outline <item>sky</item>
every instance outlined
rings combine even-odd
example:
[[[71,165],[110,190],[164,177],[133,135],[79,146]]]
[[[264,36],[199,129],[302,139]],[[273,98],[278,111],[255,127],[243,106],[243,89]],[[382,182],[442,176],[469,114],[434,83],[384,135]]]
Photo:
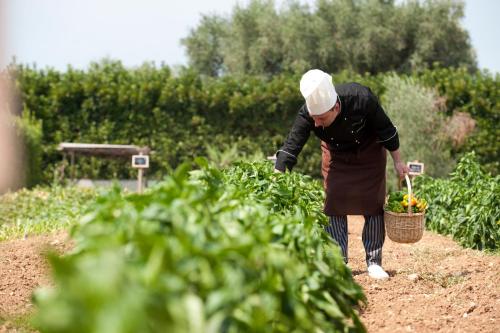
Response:
[[[137,66],[147,61],[152,61],[157,64],[164,63],[171,66],[187,64],[187,57],[180,40],[188,35],[190,30],[196,27],[200,20],[202,14],[215,14],[229,16],[233,8],[237,3],[245,5],[249,0],[0,0],[5,4],[4,12],[0,19],[5,19],[6,33],[6,55],[1,67],[5,66],[15,55],[17,63],[36,64],[38,68],[51,67],[60,70],[65,70],[68,64],[75,68],[85,69],[90,63],[106,57],[121,60],[125,66]],[[500,0],[466,0],[465,15],[463,25],[469,32],[473,46],[476,51],[479,67],[500,74],[500,20],[497,16],[500,12]],[[301,0],[302,3],[314,4],[315,0]],[[281,4],[284,0],[277,0],[277,5]]]

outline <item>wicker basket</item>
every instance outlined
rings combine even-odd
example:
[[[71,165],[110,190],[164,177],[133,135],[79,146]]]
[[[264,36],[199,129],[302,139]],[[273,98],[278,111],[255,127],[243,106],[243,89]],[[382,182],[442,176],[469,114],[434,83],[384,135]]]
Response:
[[[408,176],[405,174],[405,178],[408,185],[408,213],[396,213],[384,210],[384,221],[387,235],[392,241],[400,243],[414,243],[418,241],[422,238],[424,229],[425,219],[425,212],[413,213],[411,209],[411,200],[412,194],[411,183]]]

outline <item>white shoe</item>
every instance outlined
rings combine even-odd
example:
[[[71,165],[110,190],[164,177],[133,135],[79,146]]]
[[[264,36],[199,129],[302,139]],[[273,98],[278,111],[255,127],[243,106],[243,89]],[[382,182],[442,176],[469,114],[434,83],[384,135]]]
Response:
[[[368,267],[368,274],[371,278],[378,279],[385,279],[389,278],[389,275],[385,272],[381,266],[376,264],[373,264]]]

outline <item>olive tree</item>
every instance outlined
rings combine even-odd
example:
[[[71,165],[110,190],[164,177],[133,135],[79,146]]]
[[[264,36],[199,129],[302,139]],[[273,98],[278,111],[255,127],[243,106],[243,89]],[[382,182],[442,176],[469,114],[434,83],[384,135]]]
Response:
[[[475,54],[470,42],[469,34],[461,25],[460,21],[463,17],[463,2],[446,0],[424,1],[411,0],[402,3],[389,0],[317,0],[312,7],[295,0],[286,1],[278,10],[274,0],[251,0],[246,7],[241,5],[235,6],[230,17],[225,18],[217,15],[203,16],[199,26],[192,30],[183,40],[191,66],[202,73],[215,76],[227,73],[261,74],[269,76],[282,72],[300,72],[307,68],[319,67],[330,72],[336,72],[347,69],[362,73],[375,73],[387,71],[408,72],[432,66],[435,62],[447,67],[465,66],[472,70],[476,68]]]

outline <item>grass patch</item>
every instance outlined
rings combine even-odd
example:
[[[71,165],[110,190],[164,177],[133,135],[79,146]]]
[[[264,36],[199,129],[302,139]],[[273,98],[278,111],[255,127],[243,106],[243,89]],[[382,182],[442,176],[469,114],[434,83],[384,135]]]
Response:
[[[13,316],[0,315],[0,332],[5,332],[27,333],[38,332],[31,324],[32,316],[31,312],[26,314],[24,314]]]
[[[464,282],[466,279],[466,272],[460,272],[451,274],[449,273],[445,274],[441,273],[433,273],[427,272],[420,275],[421,279],[427,281],[431,282],[445,288]]]
[[[5,240],[19,238],[28,235],[37,235],[51,232],[67,228],[76,223],[86,210],[95,200],[97,193],[94,189],[85,189],[73,187],[38,187],[31,190],[23,189],[19,191],[0,196],[0,241]]]

